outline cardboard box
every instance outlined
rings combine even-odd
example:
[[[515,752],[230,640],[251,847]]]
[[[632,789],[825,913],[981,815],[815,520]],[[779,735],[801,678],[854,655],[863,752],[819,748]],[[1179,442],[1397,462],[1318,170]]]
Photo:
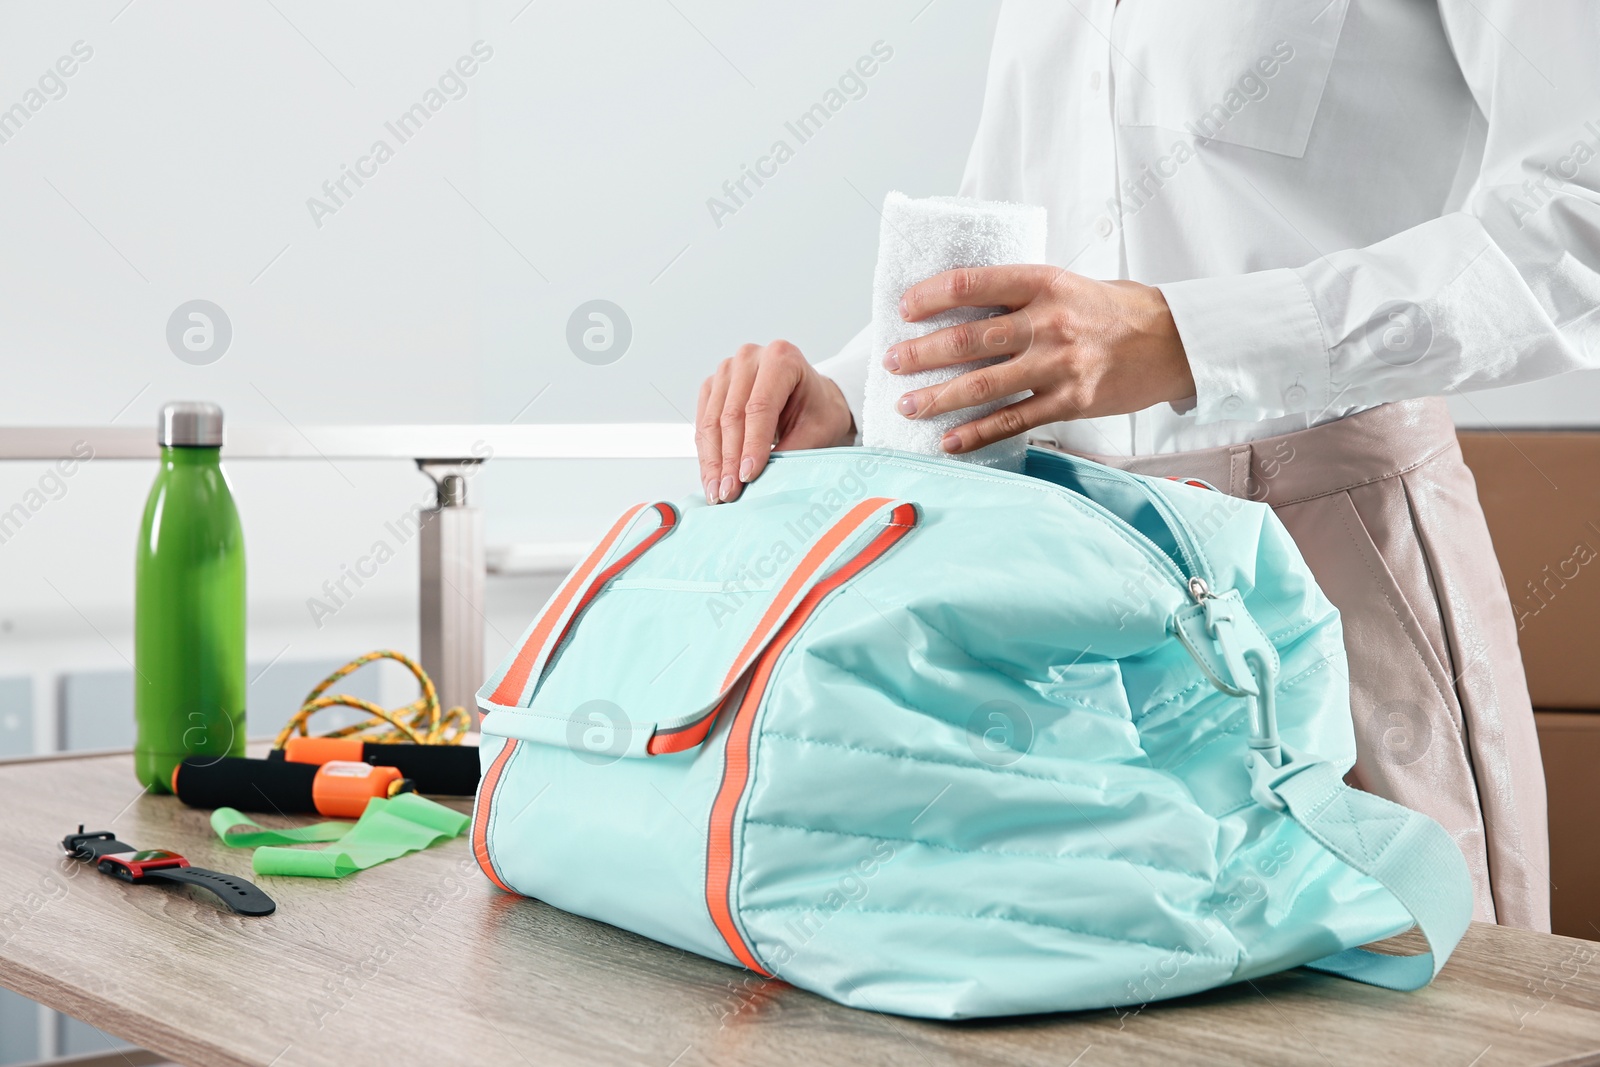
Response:
[[[1535,711],[1547,780],[1551,845],[1552,926],[1554,933],[1600,941],[1600,831],[1600,714],[1588,712]]]
[[[1519,627],[1518,636],[1533,703],[1547,782],[1551,855],[1552,926],[1555,933],[1600,941],[1600,432],[1538,431],[1499,432],[1490,430],[1458,433],[1466,461],[1473,472]]]
[[[1600,710],[1600,432],[1462,431],[1458,435],[1467,464],[1472,469],[1519,627],[1519,641],[1535,708]]]

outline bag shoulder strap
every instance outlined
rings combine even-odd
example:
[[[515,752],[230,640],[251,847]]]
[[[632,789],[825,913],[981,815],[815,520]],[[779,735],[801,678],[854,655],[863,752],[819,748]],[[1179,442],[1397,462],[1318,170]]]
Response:
[[[1410,956],[1387,955],[1354,947],[1305,965],[1310,968],[1393,990],[1408,991],[1424,987],[1435,977],[1467,929],[1474,908],[1471,881],[1463,855],[1449,833],[1431,819],[1385,799],[1347,786],[1335,766],[1315,761],[1284,775],[1290,767],[1266,770],[1276,780],[1269,786],[1298,824],[1345,863],[1386,887],[1412,916],[1427,942],[1430,951]]]
[[[1183,629],[1184,617],[1175,620],[1180,636],[1212,681],[1221,691],[1251,697],[1252,728],[1246,760],[1252,779],[1252,795],[1264,805],[1287,813],[1310,835],[1349,866],[1379,882],[1408,911],[1425,938],[1430,951],[1412,956],[1392,956],[1355,947],[1307,964],[1311,968],[1393,990],[1408,991],[1427,985],[1437,974],[1469,926],[1473,909],[1472,885],[1463,854],[1448,833],[1434,820],[1380,797],[1347,786],[1338,768],[1283,745],[1277,734],[1275,704],[1278,657],[1266,635],[1252,620],[1235,592],[1203,597],[1192,611],[1203,611],[1204,630],[1222,654],[1216,667],[1208,667],[1207,642]]]

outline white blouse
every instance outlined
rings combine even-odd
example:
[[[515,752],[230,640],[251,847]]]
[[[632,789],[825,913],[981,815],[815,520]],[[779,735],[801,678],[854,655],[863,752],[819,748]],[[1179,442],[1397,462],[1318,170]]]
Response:
[[[1574,0],[1091,0],[1007,0],[999,18],[980,123],[960,191],[967,196],[1041,204],[1049,210],[1049,261],[1089,277],[1131,279],[1160,286],[1172,310],[1198,385],[1195,401],[1121,416],[1052,424],[1034,435],[1082,451],[1128,455],[1205,448],[1302,429],[1389,401],[1514,384],[1600,364],[1600,1]],[[866,330],[820,369],[840,383],[858,416],[869,342]]]

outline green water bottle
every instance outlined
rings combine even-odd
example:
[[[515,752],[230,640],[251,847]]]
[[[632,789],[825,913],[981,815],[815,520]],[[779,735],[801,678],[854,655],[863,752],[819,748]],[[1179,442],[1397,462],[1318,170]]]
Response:
[[[135,650],[136,773],[141,783],[154,792],[169,792],[173,769],[187,756],[239,756],[244,754],[246,686],[245,647],[245,560],[240,520],[219,461],[224,417],[216,404],[178,401],[162,408],[158,426],[161,466],[146,502],[136,559]]]

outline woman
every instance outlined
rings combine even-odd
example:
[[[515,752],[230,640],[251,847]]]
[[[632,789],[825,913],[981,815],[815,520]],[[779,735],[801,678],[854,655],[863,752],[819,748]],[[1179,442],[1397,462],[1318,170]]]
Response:
[[[851,443],[869,355],[900,372],[1006,354],[1010,360],[904,396],[899,410],[916,419],[1024,391],[1031,396],[951,432],[943,446],[955,454],[1015,434],[1144,474],[1189,476],[1273,505],[1344,618],[1358,754],[1353,783],[1431,815],[1455,835],[1474,875],[1477,919],[1548,931],[1548,863],[1543,775],[1509,601],[1442,395],[1545,377],[1596,362],[1600,290],[1600,26],[1591,0],[1546,0],[1535,13],[1508,0],[1232,0],[1014,1],[1000,13],[981,121],[960,192],[1048,207],[1050,265],[950,271],[908,291],[902,313],[913,322],[957,305],[1009,309],[977,328],[954,327],[870,355],[866,332],[815,369],[787,342],[744,346],[701,387],[698,423],[703,480],[709,501],[730,501],[764,466],[768,450]]]

